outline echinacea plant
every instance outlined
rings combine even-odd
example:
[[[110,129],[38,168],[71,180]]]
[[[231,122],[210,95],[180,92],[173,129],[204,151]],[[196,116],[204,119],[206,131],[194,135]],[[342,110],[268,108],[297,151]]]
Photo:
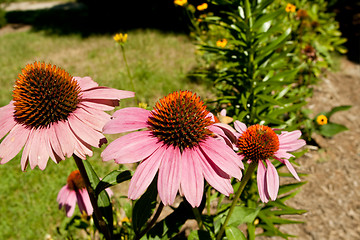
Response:
[[[56,163],[74,154],[82,159],[92,155],[92,147],[100,147],[106,140],[101,131],[106,122],[110,120],[110,115],[104,112],[112,110],[117,106],[120,99],[133,97],[135,93],[100,86],[89,77],[73,77],[62,69],[50,64],[36,62],[25,66],[15,83],[13,93],[13,100],[7,105],[0,108],[0,139],[7,135],[0,144],[0,163],[4,164],[12,159],[23,149],[21,160],[21,167],[24,172],[29,163],[32,169],[39,165],[39,169],[45,170],[49,157]]]
[[[101,154],[104,161],[114,159],[117,164],[140,162],[130,183],[128,195],[130,199],[137,199],[143,194],[154,178],[158,173],[158,188],[160,199],[164,205],[172,205],[180,188],[187,201],[194,207],[198,207],[202,199],[204,188],[204,179],[217,190],[227,196],[233,192],[229,178],[234,177],[240,180],[242,175],[239,167],[243,168],[242,162],[238,160],[238,157],[226,143],[227,137],[224,131],[229,131],[222,124],[215,124],[214,118],[200,99],[194,94],[188,91],[181,91],[172,93],[158,101],[152,111],[139,108],[123,108],[113,114],[113,119],[104,126],[104,134],[115,134],[144,129],[144,131],[133,132],[119,138],[111,143]]]

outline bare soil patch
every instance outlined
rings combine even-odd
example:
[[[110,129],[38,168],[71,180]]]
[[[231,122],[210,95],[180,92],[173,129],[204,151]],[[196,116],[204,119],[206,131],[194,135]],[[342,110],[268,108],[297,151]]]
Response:
[[[349,130],[326,139],[316,134],[313,137],[320,146],[320,151],[310,151],[303,157],[297,160],[302,166],[295,168],[300,172],[309,174],[301,179],[309,182],[302,187],[302,192],[286,203],[297,208],[309,210],[306,214],[297,217],[297,220],[305,221],[305,224],[299,224],[282,226],[281,229],[287,233],[297,235],[300,240],[353,240],[360,239],[360,160],[360,124],[358,120],[360,108],[360,65],[352,63],[344,58],[341,61],[340,72],[330,72],[315,89],[313,97],[308,106],[316,113],[323,111],[328,111],[333,107],[341,105],[352,105],[351,109],[345,112],[338,112],[330,119],[334,122],[344,124]]]

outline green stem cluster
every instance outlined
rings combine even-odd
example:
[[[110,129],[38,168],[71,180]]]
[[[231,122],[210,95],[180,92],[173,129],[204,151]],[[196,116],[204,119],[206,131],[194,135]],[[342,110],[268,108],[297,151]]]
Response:
[[[237,191],[235,197],[234,195],[233,201],[226,218],[218,234],[216,239],[219,240],[221,239],[227,225],[234,210],[238,200],[242,193],[247,183],[251,177],[257,165],[257,162],[253,161],[248,167],[239,187]]]
[[[73,157],[83,179],[90,198],[94,213],[95,216],[98,221],[101,232],[103,233],[106,240],[110,240],[111,238],[111,234],[108,226],[105,220],[104,220],[101,212],[98,205],[98,199],[95,193],[95,191],[92,187],[83,162],[84,161],[74,154],[73,153]]]

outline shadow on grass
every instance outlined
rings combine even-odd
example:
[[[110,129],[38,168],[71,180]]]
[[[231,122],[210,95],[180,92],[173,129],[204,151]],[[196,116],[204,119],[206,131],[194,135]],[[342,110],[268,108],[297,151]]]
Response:
[[[183,8],[174,6],[173,1],[166,0],[150,1],[143,0],[139,1],[126,1],[104,0],[100,1],[92,0],[87,0],[82,3],[75,2],[57,5],[55,7],[47,9],[22,11],[15,11],[7,12],[6,16],[8,23],[23,24],[27,24],[32,25],[34,31],[38,31],[43,30],[50,34],[66,35],[71,34],[79,34],[84,37],[94,34],[104,34],[108,33],[112,34],[119,31],[125,31],[140,28],[149,28],[156,29],[167,32],[188,32],[186,19],[184,19]]]

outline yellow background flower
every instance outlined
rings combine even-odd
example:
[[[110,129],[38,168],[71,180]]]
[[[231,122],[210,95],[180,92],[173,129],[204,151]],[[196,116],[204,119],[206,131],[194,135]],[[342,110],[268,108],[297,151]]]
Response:
[[[225,39],[221,39],[216,42],[216,46],[224,48],[227,44],[227,40],[224,38]]]
[[[323,125],[327,124],[328,120],[326,116],[324,115],[319,115],[316,119],[317,124],[322,125]]]
[[[120,33],[118,34],[116,34],[113,38],[116,42],[122,44],[126,43],[127,39],[127,36],[129,35]]]
[[[187,2],[187,0],[174,0],[174,4],[177,5],[182,6],[186,4]]]
[[[296,8],[296,6],[290,3],[288,3],[285,9],[287,13],[288,12],[295,12]]]
[[[197,10],[202,11],[208,8],[208,4],[207,3],[203,3],[203,4],[197,6]]]

